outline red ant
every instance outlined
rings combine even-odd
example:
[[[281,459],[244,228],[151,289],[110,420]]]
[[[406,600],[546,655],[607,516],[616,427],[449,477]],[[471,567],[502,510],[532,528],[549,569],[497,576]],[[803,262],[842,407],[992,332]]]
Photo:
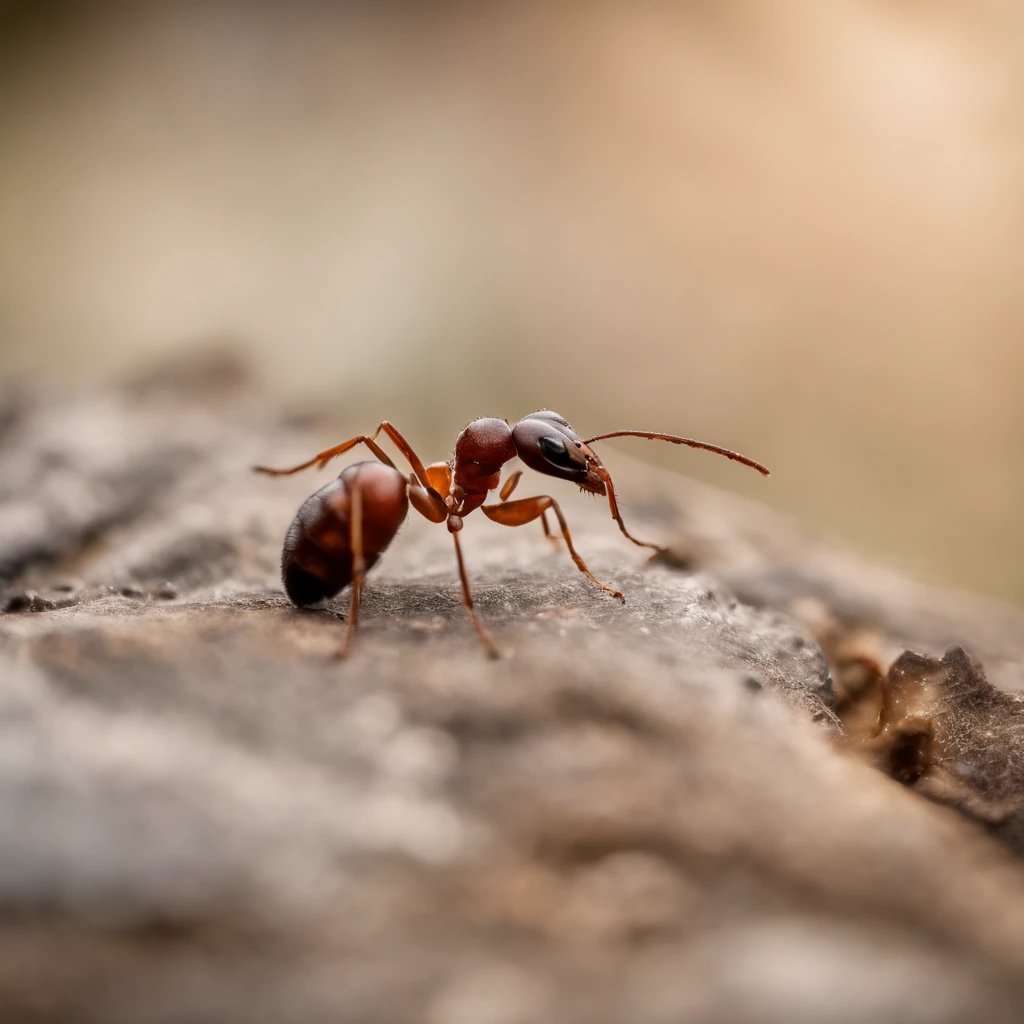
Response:
[[[541,519],[545,534],[553,539],[546,516],[547,509],[554,513],[571,557],[580,571],[599,587],[624,602],[624,595],[596,579],[575,549],[567,523],[557,502],[548,495],[508,501],[523,474],[520,469],[508,476],[499,492],[499,503],[484,505],[489,492],[498,488],[502,466],[518,456],[529,469],[577,484],[584,491],[607,496],[611,513],[623,534],[635,544],[661,551],[661,546],[639,540],[629,533],[620,514],[611,477],[590,445],[596,441],[623,436],[660,440],[712,451],[769,475],[767,468],[740,454],[711,444],[662,433],[626,430],[581,439],[562,416],[547,410],[531,413],[513,426],[498,418],[476,418],[457,437],[454,459],[425,467],[401,433],[385,420],[372,435],[358,435],[288,470],[256,466],[255,471],[271,475],[289,475],[314,466],[319,469],[357,445],[365,443],[377,460],[351,465],[303,503],[286,535],[282,558],[282,577],[287,596],[298,606],[307,606],[334,596],[351,582],[353,590],[345,637],[337,656],[345,656],[357,623],[363,579],[393,539],[407,515],[409,503],[432,523],[446,523],[455,545],[463,602],[489,655],[498,657],[498,649],[475,613],[459,541],[464,517],[478,508],[493,521],[513,528]],[[375,440],[383,429],[411,466],[413,472],[406,479]]]

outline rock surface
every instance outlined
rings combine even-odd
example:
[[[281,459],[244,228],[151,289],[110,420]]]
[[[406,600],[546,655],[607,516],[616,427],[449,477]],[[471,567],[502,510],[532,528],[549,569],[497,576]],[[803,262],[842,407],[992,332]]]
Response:
[[[633,528],[672,547],[653,564],[619,535],[599,502],[567,510],[577,544],[596,574],[628,594],[625,607],[590,585],[534,525],[515,531],[469,519],[464,536],[477,605],[506,656],[487,661],[461,606],[447,531],[413,522],[371,576],[351,658],[333,662],[348,598],[312,612],[291,609],[276,578],[281,537],[297,506],[329,472],[276,481],[249,475],[249,463],[301,459],[340,437],[336,429],[269,415],[235,365],[179,365],[102,395],[8,394],[0,410],[0,836],[0,1019],[141,1024],[185,1021],[416,1022],[448,1024],[903,1021],[1019,1020],[1024,998],[1024,873],[1019,862],[1020,719],[1024,614],[977,599],[935,592],[873,567],[764,508],[608,454]],[[868,631],[887,665],[907,645],[924,654],[934,757],[906,787],[848,751],[811,605],[844,630]],[[960,654],[929,662],[957,642],[983,663],[997,691]]]

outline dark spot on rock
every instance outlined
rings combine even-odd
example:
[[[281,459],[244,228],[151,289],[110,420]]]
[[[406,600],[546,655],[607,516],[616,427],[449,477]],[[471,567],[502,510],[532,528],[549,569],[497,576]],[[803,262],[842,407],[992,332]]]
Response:
[[[10,596],[5,604],[4,611],[8,613],[18,613],[31,610],[34,602],[38,596],[33,591],[24,591]]]
[[[185,590],[195,587],[205,585],[230,573],[237,557],[237,545],[234,537],[222,536],[213,533],[201,531],[187,533],[163,545],[149,557],[133,563],[130,567],[131,578],[148,582],[162,581],[175,584]]]
[[[760,692],[764,686],[763,682],[754,676],[746,676],[743,681],[743,684],[746,689],[751,692]]]
[[[932,731],[928,724],[900,729],[894,738],[888,753],[888,769],[891,776],[902,784],[910,785],[917,781],[927,770],[932,760]]]
[[[32,590],[25,590],[9,597],[3,610],[10,613],[29,612],[44,612],[71,605],[76,602],[65,599],[60,601],[47,598]]]

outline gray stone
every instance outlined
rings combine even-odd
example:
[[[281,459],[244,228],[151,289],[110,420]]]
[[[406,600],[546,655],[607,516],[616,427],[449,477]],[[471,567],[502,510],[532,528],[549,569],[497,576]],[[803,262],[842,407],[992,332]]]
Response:
[[[1021,668],[1020,612],[921,589],[836,550],[762,507],[609,456],[635,532],[672,541],[672,554],[652,562],[620,536],[599,501],[567,509],[577,545],[597,576],[627,593],[624,607],[589,583],[535,525],[515,531],[470,519],[463,534],[477,605],[505,656],[487,660],[460,604],[451,542],[444,529],[413,521],[369,578],[352,656],[335,662],[348,600],[304,612],[288,605],[277,577],[281,538],[297,506],[330,472],[277,481],[250,475],[249,463],[304,458],[342,435],[267,412],[239,371],[209,373],[180,368],[95,397],[20,393],[0,439],[0,559],[5,577],[0,634],[0,998],[3,1020],[158,1023],[183,1021],[422,1022],[433,1024],[905,1021],[1017,1020],[1024,993],[1024,879],[1019,862],[969,814],[957,814],[845,752],[827,661],[810,628],[791,615],[799,601],[814,597],[840,621],[871,625],[888,647],[956,641],[998,664],[997,682],[1010,683]],[[1003,756],[977,701],[954,685],[949,707],[993,765]]]

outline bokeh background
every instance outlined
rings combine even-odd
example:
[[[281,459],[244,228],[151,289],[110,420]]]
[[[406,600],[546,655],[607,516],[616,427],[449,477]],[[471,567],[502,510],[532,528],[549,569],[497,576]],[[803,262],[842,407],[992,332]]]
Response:
[[[468,418],[554,407],[586,434],[628,426],[685,433],[746,451],[773,467],[770,482],[708,455],[621,441],[622,449],[751,494],[818,524],[918,576],[1023,601],[1024,449],[1024,6],[1012,0],[692,0],[676,3],[572,4],[0,4],[0,367],[5,375],[36,370],[65,381],[104,380],[174,350],[228,344],[248,350],[267,387],[298,407],[329,408],[356,431],[389,417],[406,429],[426,456],[441,457]]]

